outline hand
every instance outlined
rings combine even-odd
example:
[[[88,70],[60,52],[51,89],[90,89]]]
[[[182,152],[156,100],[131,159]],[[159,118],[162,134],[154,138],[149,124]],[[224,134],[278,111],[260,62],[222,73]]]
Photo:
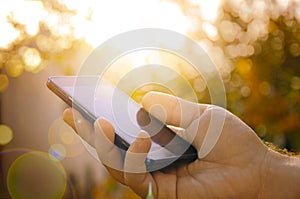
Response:
[[[113,177],[120,182],[128,186],[143,198],[147,195],[149,181],[152,182],[153,191],[155,198],[269,198],[275,198],[279,196],[278,194],[271,197],[272,193],[278,191],[273,189],[268,185],[272,184],[270,175],[273,175],[271,167],[274,161],[279,162],[286,158],[272,151],[265,146],[257,136],[254,131],[250,128],[238,118],[224,109],[216,106],[193,103],[170,95],[154,92],[150,92],[143,98],[142,103],[143,107],[154,116],[170,125],[183,128],[185,131],[180,131],[179,135],[191,142],[193,146],[197,149],[199,158],[192,163],[181,165],[176,167],[148,173],[149,172],[122,172],[125,171],[140,171],[145,170],[145,165],[146,153],[149,151],[151,144],[150,138],[141,133],[136,140],[129,148],[126,154],[124,162],[122,160],[119,149],[112,144],[114,140],[114,128],[106,119],[98,119],[95,123],[94,128],[75,111],[71,109],[67,109],[64,113],[64,120],[77,131],[80,136],[95,147],[101,160]],[[225,116],[225,122],[216,143],[207,155],[203,157],[200,153],[201,146],[203,145],[205,136],[211,121],[211,114]],[[80,124],[74,125],[74,113],[76,117],[81,118]],[[113,168],[109,166],[112,164],[120,166]],[[278,188],[283,189],[279,183]],[[281,164],[276,164],[281,169]]]

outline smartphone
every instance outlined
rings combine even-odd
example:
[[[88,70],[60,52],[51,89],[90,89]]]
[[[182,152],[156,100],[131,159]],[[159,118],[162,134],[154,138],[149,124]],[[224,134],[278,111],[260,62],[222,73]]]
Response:
[[[81,113],[84,118],[93,124],[96,119],[100,117],[106,118],[115,127],[115,139],[114,144],[118,146],[122,150],[126,151],[136,138],[139,133],[143,130],[150,135],[152,143],[151,147],[146,159],[145,163],[148,171],[153,171],[162,169],[169,166],[173,166],[177,164],[191,162],[197,159],[197,151],[193,146],[174,132],[159,120],[143,109],[141,105],[136,102],[124,92],[105,79],[97,76],[52,76],[48,78],[47,84],[48,88],[69,105]],[[96,151],[92,148],[94,156],[97,158]]]

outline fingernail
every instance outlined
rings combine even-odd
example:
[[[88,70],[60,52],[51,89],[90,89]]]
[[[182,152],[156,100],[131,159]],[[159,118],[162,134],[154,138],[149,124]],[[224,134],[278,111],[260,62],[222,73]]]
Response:
[[[145,131],[142,130],[139,134],[138,133],[137,139],[145,139],[150,138],[149,134]]]
[[[99,131],[101,129],[100,122],[101,119],[99,118],[95,120],[94,124],[93,124],[96,131]]]

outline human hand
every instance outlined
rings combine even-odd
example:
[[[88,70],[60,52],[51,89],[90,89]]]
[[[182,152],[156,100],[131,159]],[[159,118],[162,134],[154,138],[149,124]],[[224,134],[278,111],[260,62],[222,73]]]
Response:
[[[78,115],[75,117],[81,117],[75,110],[67,109],[64,113],[64,120],[75,129],[80,136],[95,147],[101,160],[112,176],[120,182],[128,186],[134,191],[142,197],[146,197],[149,182],[152,182],[153,191],[155,198],[268,198],[270,194],[266,184],[270,181],[269,174],[269,167],[275,158],[274,152],[268,149],[257,136],[254,131],[238,118],[224,109],[216,106],[193,103],[170,95],[153,92],[146,94],[142,101],[142,105],[146,110],[159,119],[164,121],[169,125],[180,127],[185,130],[179,132],[179,135],[191,142],[194,147],[198,150],[199,158],[193,162],[188,164],[184,164],[174,167],[153,172],[127,172],[132,170],[142,171],[145,167],[146,154],[149,150],[151,145],[151,139],[142,133],[129,148],[126,154],[123,163],[119,149],[112,144],[114,141],[114,128],[106,119],[99,119],[95,122],[94,127],[82,118],[80,124],[75,124],[73,114]],[[202,158],[200,151],[206,134],[211,123],[212,114],[221,115],[225,117],[224,125],[216,143],[208,154]],[[119,165],[119,169],[110,167],[112,160],[115,165]],[[138,156],[135,154],[142,154]]]

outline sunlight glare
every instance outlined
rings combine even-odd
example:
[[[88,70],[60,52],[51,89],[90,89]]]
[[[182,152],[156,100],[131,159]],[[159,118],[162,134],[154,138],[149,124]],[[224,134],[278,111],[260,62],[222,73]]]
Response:
[[[204,31],[210,39],[214,41],[218,39],[218,33],[216,27],[211,24],[212,23],[207,22],[203,22],[202,27]]]
[[[223,0],[198,0],[200,1],[194,0],[189,0],[191,4],[199,5],[200,7],[200,11],[202,20],[211,22],[215,22],[218,19],[222,12],[222,10],[220,9],[223,2],[221,1]]]
[[[164,28],[182,33],[186,33],[189,27],[189,23],[186,17],[182,12],[180,8],[177,4],[170,2],[162,2],[158,0],[146,2],[135,0],[125,1],[119,2],[121,1],[112,0],[99,3],[94,0],[92,5],[93,11],[91,17],[90,23],[82,21],[80,18],[75,19],[74,24],[81,23],[75,29],[75,35],[81,35],[85,33],[81,33],[82,29],[87,30],[85,36],[85,40],[94,47],[98,46],[103,41],[117,34],[134,29],[141,28]]]
[[[1,32],[0,43],[0,48],[2,48],[6,49],[10,47],[11,43],[15,41],[20,35],[20,32],[14,28],[14,27],[11,23],[5,22],[0,22],[0,30],[6,30]]]
[[[18,6],[14,6],[12,12],[13,18],[21,24],[25,25],[25,27],[26,33],[33,36],[37,34],[39,30],[39,22],[43,20],[46,15],[43,4],[41,1],[18,1]]]

